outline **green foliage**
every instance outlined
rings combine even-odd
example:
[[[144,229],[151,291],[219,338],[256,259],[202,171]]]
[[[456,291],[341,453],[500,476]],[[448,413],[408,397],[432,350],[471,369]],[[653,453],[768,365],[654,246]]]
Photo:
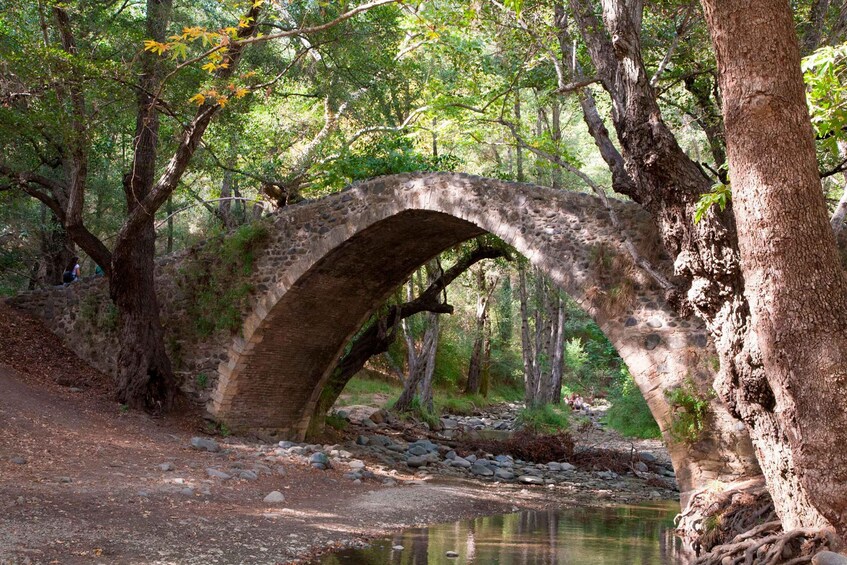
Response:
[[[194,321],[197,335],[203,337],[220,330],[237,331],[241,324],[243,311],[252,288],[246,279],[252,271],[255,256],[269,237],[268,228],[263,222],[243,225],[230,234],[223,234],[210,238],[187,263],[181,271],[180,285],[190,297],[189,317]]]
[[[340,431],[346,429],[348,422],[346,419],[341,417],[334,413],[330,413],[326,415],[325,420],[326,425],[336,430]]]
[[[816,134],[833,151],[837,151],[836,142],[844,138],[847,127],[847,91],[844,84],[844,79],[847,74],[847,43],[836,46],[825,46],[804,58],[801,65],[807,87],[807,98],[813,126]]]
[[[554,434],[561,431],[567,430],[569,426],[569,417],[570,411],[568,407],[564,406],[560,407],[548,404],[536,407],[525,407],[518,414],[517,419],[517,423],[520,429],[529,431],[535,434]]]
[[[717,205],[723,211],[731,200],[731,192],[730,185],[721,183],[716,183],[709,192],[703,194],[698,201],[696,206],[694,219],[695,223],[699,223],[707,212],[710,210],[713,205]]]
[[[665,394],[672,407],[673,411],[670,429],[671,436],[677,441],[688,444],[692,444],[696,442],[706,428],[710,402],[714,397],[714,393],[705,395],[698,392],[692,380],[688,379],[683,385],[666,391]]]
[[[328,185],[341,186],[358,180],[362,180],[384,175],[412,172],[455,171],[461,163],[454,155],[427,156],[417,151],[410,139],[404,136],[379,138],[357,151],[350,151],[331,163],[327,170],[326,181]]]
[[[204,373],[199,373],[195,378],[195,382],[198,389],[205,390],[208,385],[208,376]]]
[[[611,427],[626,436],[640,438],[661,438],[661,431],[638,387],[627,370],[624,367],[621,371],[622,377],[610,393],[611,406],[606,413],[606,423]]]

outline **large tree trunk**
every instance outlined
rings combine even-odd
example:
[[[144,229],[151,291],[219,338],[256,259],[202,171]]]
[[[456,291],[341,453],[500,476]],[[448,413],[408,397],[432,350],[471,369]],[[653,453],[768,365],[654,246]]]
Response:
[[[564,347],[565,302],[560,293],[556,290],[557,300],[556,318],[553,326],[554,330],[550,360],[551,368],[550,389],[547,395],[549,402],[555,404],[561,404],[561,391],[563,378],[564,362],[564,357],[563,353]]]
[[[756,340],[774,400],[769,409],[781,438],[761,437],[766,449],[788,448],[780,456],[791,459],[797,477],[796,492],[772,492],[778,509],[792,508],[791,514],[780,514],[786,528],[834,525],[842,536],[847,532],[847,457],[843,456],[847,435],[847,407],[842,399],[847,372],[847,282],[841,267],[820,185],[814,144],[800,67],[800,54],[791,11],[785,0],[757,0],[741,3],[724,0],[702,0],[716,52],[722,96],[734,206],[745,287],[751,310],[751,340]],[[761,40],[765,33],[771,39],[763,50]]]
[[[170,408],[177,390],[176,381],[164,345],[164,333],[161,325],[154,279],[155,238],[154,214],[148,214],[131,238],[118,238],[113,254],[110,280],[110,293],[118,309],[120,350],[118,358],[118,400],[134,408],[157,410]],[[142,56],[142,73],[138,95],[138,109],[132,169],[126,176],[124,184],[128,215],[132,213],[149,194],[155,181],[159,124],[159,118],[154,95],[158,88],[160,71],[158,57],[146,51]],[[147,36],[159,41],[164,41],[172,7],[171,0],[147,0]]]

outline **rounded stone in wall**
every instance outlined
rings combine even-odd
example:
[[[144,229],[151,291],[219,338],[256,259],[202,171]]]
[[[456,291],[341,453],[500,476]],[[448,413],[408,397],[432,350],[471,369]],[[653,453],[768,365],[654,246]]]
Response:
[[[644,345],[645,349],[650,350],[654,350],[661,342],[661,337],[657,334],[650,334],[646,337]]]

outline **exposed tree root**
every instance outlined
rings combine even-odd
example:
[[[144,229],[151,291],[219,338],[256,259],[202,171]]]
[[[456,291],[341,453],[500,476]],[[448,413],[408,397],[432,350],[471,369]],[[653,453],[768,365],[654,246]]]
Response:
[[[677,516],[676,521],[680,535],[691,545],[697,556],[696,565],[765,565],[809,563],[815,554],[824,550],[838,550],[841,542],[832,530],[798,529],[785,532],[774,511],[772,501],[761,477],[727,486],[719,491],[704,489],[695,493],[682,513]]]

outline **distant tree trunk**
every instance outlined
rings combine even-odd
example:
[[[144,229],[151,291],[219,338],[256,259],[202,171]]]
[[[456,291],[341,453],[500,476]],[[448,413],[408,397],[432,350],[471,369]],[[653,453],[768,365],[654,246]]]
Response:
[[[221,184],[220,199],[218,209],[218,213],[225,228],[228,229],[235,227],[236,222],[231,211],[232,207],[232,200],[229,199],[232,195],[233,173],[229,170],[225,170]]]
[[[174,244],[174,229],[173,206],[173,201],[172,196],[169,196],[166,203],[166,207],[165,211],[167,216],[167,230],[166,253],[172,253]]]
[[[39,232],[40,248],[40,258],[41,268],[37,269],[37,276],[32,282],[43,285],[57,285],[62,284],[62,275],[70,261],[75,254],[75,248],[65,229],[55,216],[47,210],[46,206],[41,205],[41,227]]]
[[[476,274],[478,292],[475,316],[475,326],[474,343],[469,361],[467,381],[465,389],[465,394],[475,394],[480,392],[481,381],[485,363],[484,354],[487,342],[490,352],[490,340],[488,336],[488,310],[492,295],[497,285],[496,279],[491,285],[487,279],[487,272],[484,265],[480,265]]]
[[[561,391],[563,378],[564,360],[563,352],[564,346],[565,304],[560,292],[556,291],[557,306],[554,327],[554,333],[552,341],[550,390],[547,395],[550,403],[557,404],[561,404]]]
[[[553,99],[551,106],[551,138],[557,149],[559,148],[562,136],[561,127],[561,106],[558,99]],[[551,186],[556,189],[561,188],[562,184],[562,172],[560,167],[553,167],[552,171]]]
[[[436,357],[440,333],[440,315],[437,313],[427,313],[429,321],[424,341],[424,350],[426,354],[423,376],[420,388],[420,396],[421,406],[425,411],[433,412],[434,408],[433,403],[433,381],[436,363]]]
[[[481,374],[479,392],[483,397],[487,398],[490,390],[491,370],[491,351],[492,347],[491,338],[491,329],[489,323],[486,327],[481,368]]]
[[[522,149],[518,143],[515,147],[516,179],[519,183],[525,181],[523,165],[523,158]],[[514,106],[515,122],[520,129],[521,121],[521,110],[520,89],[516,87],[514,94]]]
[[[844,228],[845,220],[847,216],[847,170],[842,175],[844,180],[843,187],[843,192],[830,219],[831,227],[836,237],[840,235]],[[837,144],[839,151],[839,157],[842,159],[847,159],[847,142],[838,140]]]
[[[793,472],[800,480],[793,491],[771,491],[785,528],[834,526],[843,537],[847,531],[847,458],[842,456],[847,439],[847,410],[843,401],[844,383],[847,379],[847,285],[822,196],[813,137],[800,67],[800,53],[790,6],[782,0],[757,0],[741,3],[724,0],[702,0],[715,50],[722,96],[734,207],[745,292],[750,304],[751,339],[756,341],[774,401],[764,408],[773,415],[774,429],[759,431],[759,441],[765,450],[778,450],[793,463]],[[761,37],[769,36],[768,49],[761,49]]]
[[[527,406],[533,406],[537,404],[539,378],[536,363],[537,358],[533,349],[533,343],[530,331],[527,284],[526,277],[526,270],[522,265],[519,269],[519,292],[521,323],[521,334],[522,354],[524,366],[525,400]]]

